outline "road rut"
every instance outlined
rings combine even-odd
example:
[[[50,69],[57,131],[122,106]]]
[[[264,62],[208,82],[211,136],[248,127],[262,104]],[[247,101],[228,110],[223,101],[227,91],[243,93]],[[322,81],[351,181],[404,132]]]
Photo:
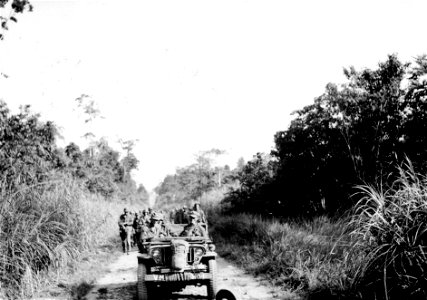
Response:
[[[133,251],[128,255],[123,254],[114,262],[110,266],[108,273],[103,276],[96,281],[95,286],[86,297],[87,300],[105,300],[109,299],[132,300],[137,299],[136,293],[137,271],[137,251]],[[272,286],[269,282],[252,276],[239,269],[222,258],[217,257],[218,271],[218,289],[226,289],[232,291],[238,300],[265,300],[292,299],[291,295],[277,287]],[[174,295],[171,299],[178,299],[187,300],[200,299],[206,296],[206,287],[200,287],[188,286],[185,290]]]

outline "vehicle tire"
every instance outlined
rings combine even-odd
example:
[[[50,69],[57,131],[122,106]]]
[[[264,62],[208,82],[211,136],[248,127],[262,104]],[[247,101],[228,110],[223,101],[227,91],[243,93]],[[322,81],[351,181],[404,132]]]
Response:
[[[146,271],[146,267],[145,264],[139,262],[138,264],[137,277],[137,292],[138,300],[147,300],[148,298],[148,293],[147,284],[145,280]]]
[[[208,261],[209,273],[211,276],[211,280],[210,278],[207,284],[207,291],[208,299],[211,300],[215,300],[217,291],[217,267],[216,260],[212,259]]]

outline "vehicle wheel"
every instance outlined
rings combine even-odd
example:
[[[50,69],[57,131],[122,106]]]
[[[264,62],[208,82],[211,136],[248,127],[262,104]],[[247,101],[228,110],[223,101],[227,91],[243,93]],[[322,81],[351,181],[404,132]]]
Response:
[[[217,267],[216,260],[212,259],[208,262],[209,269],[209,273],[211,276],[211,280],[210,278],[207,284],[207,291],[208,299],[211,300],[215,300],[216,295],[217,291]]]
[[[137,278],[137,290],[138,300],[147,300],[148,298],[148,293],[147,284],[145,280],[146,270],[146,266],[142,263],[138,263]]]

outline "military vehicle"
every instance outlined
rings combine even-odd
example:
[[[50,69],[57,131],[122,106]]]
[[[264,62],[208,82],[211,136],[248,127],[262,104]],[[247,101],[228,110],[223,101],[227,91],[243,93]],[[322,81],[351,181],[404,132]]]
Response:
[[[171,293],[183,290],[187,285],[202,286],[206,286],[207,290],[207,299],[214,299],[217,292],[217,271],[215,246],[209,237],[171,237],[155,238],[148,239],[139,243],[138,265],[137,276],[137,290],[138,300],[157,299],[160,293]],[[183,231],[184,224],[171,224],[172,231],[178,233]]]

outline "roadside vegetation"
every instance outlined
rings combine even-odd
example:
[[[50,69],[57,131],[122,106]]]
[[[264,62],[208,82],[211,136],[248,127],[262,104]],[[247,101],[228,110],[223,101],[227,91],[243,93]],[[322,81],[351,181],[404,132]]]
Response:
[[[272,282],[302,298],[317,299],[427,299],[427,176],[427,106],[427,55],[417,56],[412,63],[400,62],[396,55],[391,55],[374,70],[366,69],[359,71],[352,67],[343,70],[348,82],[340,85],[329,83],[323,93],[313,103],[295,112],[295,117],[288,128],[274,134],[274,147],[271,153],[257,153],[248,163],[240,159],[235,168],[215,164],[215,158],[225,151],[214,149],[197,153],[194,163],[166,176],[156,189],[158,195],[156,206],[165,209],[192,204],[197,199],[207,211],[211,234],[218,247],[218,252],[255,275],[265,276]],[[105,139],[96,139],[91,132],[84,133],[90,145],[84,150],[73,142],[61,149],[56,143],[58,132],[54,123],[42,120],[25,105],[18,114],[11,114],[5,102],[0,100],[0,298],[24,298],[67,291],[72,298],[80,298],[90,288],[97,270],[110,260],[116,250],[110,245],[117,244],[117,217],[125,205],[147,205],[148,196],[143,185],[137,186],[131,177],[131,172],[138,167],[138,160],[132,152],[135,141],[121,141],[124,156],[109,146]],[[1,12],[10,12],[2,19],[1,40],[9,23],[17,21],[16,15],[32,9],[31,2],[2,0],[0,4]],[[87,116],[85,123],[91,124],[100,114],[90,97],[83,95],[76,99],[78,106]]]
[[[29,106],[24,106],[18,114],[11,114],[5,102],[0,101],[0,251],[0,298],[30,298],[50,284],[68,283],[64,288],[71,290],[68,279],[64,280],[59,274],[72,274],[77,264],[88,257],[88,255],[109,244],[117,234],[117,219],[124,206],[146,205],[147,196],[143,186],[137,187],[130,176],[131,170],[137,167],[137,161],[129,150],[121,160],[118,152],[109,147],[104,140],[92,143],[90,147],[82,151],[73,143],[63,149],[56,146],[57,129],[53,123],[41,121],[38,115],[31,113]]]
[[[377,69],[357,71],[352,67],[344,70],[348,82],[340,85],[328,83],[325,93],[315,99],[313,104],[297,111],[288,129],[275,133],[275,146],[271,153],[258,153],[248,162],[241,162],[233,169],[227,167],[228,175],[220,186],[213,178],[218,178],[219,171],[211,165],[192,165],[203,171],[188,177],[190,167],[177,170],[176,175],[169,175],[156,191],[165,198],[165,185],[169,182],[167,194],[175,198],[177,204],[199,200],[208,214],[211,234],[218,247],[218,252],[254,274],[262,276],[303,298],[322,299],[427,299],[425,274],[427,263],[427,200],[426,196],[427,180],[424,175],[427,169],[425,144],[427,140],[425,127],[427,123],[427,55],[418,56],[412,64],[400,62],[396,55],[390,55]],[[190,193],[189,186],[198,187],[198,194]]]
[[[304,298],[308,296],[312,299],[425,299],[427,294],[425,273],[427,269],[426,249],[427,233],[427,177],[415,173],[409,161],[403,168],[399,168],[400,175],[389,189],[375,188],[367,185],[358,187],[361,198],[351,215],[334,219],[324,216],[311,219],[286,219],[268,218],[250,214],[224,215],[213,212],[214,216],[211,220],[211,233],[218,247],[218,252],[253,274],[266,276],[273,284],[279,285]]]
[[[310,221],[304,220],[298,221],[281,221],[273,219],[266,219],[259,216],[244,214],[225,216],[217,216],[211,226],[211,234],[217,246],[218,253],[254,275],[260,275],[266,277],[272,284],[280,286],[299,297],[303,298],[309,293],[313,297],[317,295],[321,299],[330,299],[334,297],[349,296],[356,271],[363,257],[358,248],[354,248],[356,242],[350,234],[350,230],[344,220],[337,220],[333,221],[325,217],[316,218]]]

